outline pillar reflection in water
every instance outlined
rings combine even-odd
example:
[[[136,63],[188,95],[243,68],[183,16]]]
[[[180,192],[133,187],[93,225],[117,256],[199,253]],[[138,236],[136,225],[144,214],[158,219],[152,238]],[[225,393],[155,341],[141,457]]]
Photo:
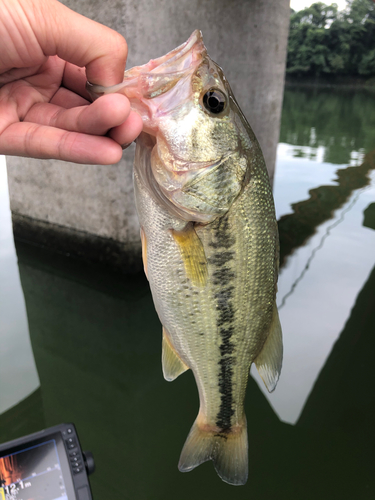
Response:
[[[374,263],[375,232],[364,225],[364,216],[375,196],[375,123],[369,110],[373,110],[374,96],[365,92],[342,92],[323,90],[286,90],[282,118],[281,139],[288,142],[279,143],[274,192],[280,234],[281,250],[278,302],[284,337],[284,360],[282,374],[276,391],[272,395],[267,394],[255,370],[251,370],[262,390],[282,420],[292,423],[296,422],[330,353],[342,331],[358,295],[368,278]]]
[[[30,341],[24,299],[19,277],[19,273],[13,239],[11,217],[7,185],[7,177],[4,157],[0,157],[0,414],[5,412],[35,391],[40,385]]]

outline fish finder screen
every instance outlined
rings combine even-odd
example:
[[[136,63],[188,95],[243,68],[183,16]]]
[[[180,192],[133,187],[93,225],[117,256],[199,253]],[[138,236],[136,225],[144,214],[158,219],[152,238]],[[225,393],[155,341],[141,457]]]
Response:
[[[50,440],[33,445],[28,445],[24,448],[7,455],[0,457],[0,500],[68,500],[66,489],[60,463],[57,444],[55,438]]]

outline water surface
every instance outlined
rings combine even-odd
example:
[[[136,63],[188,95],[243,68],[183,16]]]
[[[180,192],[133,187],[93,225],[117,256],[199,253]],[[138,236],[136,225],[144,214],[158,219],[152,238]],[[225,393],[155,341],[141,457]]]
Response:
[[[18,267],[26,306],[28,323],[20,321],[11,331],[2,314],[0,324],[2,335],[19,339],[19,348],[27,344],[29,333],[40,382],[40,388],[24,390],[17,404],[0,406],[0,442],[65,421],[75,421],[84,447],[94,453],[97,469],[91,480],[94,499],[168,500],[279,499],[292,500],[375,499],[374,460],[375,430],[374,369],[375,317],[375,135],[374,96],[363,92],[311,91],[286,90],[274,190],[281,240],[281,267],[278,298],[285,348],[283,371],[276,391],[269,396],[254,370],[249,380],[246,402],[249,438],[249,481],[245,487],[232,487],[219,480],[210,461],[188,474],[178,473],[177,464],[181,449],[198,410],[198,394],[190,371],[171,383],[164,382],[161,370],[161,328],[154,310],[147,282],[143,276],[127,277],[110,275],[74,260],[17,242]],[[8,272],[10,259],[17,258],[1,253],[0,268],[3,290],[17,289],[18,273]],[[23,297],[6,303],[10,315],[23,318]],[[6,386],[18,369],[16,364],[1,371],[0,387]],[[0,241],[11,250],[11,234]],[[17,387],[29,384],[23,376]]]
[[[0,157],[0,415],[33,392],[39,387],[39,380],[30,341],[24,297],[21,286],[14,243],[12,235],[12,227],[10,215],[6,173],[4,157]]]

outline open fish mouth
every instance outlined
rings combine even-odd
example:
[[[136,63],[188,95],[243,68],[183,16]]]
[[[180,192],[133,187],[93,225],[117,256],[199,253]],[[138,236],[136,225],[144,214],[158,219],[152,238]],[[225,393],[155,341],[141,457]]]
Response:
[[[206,51],[203,41],[201,30],[195,30],[187,41],[165,55],[153,60],[150,60],[148,64],[132,68],[125,72],[125,78],[137,76],[142,73],[150,73],[154,74],[159,73],[170,73],[170,68],[173,67],[175,72],[182,72],[185,70],[189,69],[196,56]]]
[[[86,83],[86,88],[92,99],[94,100],[103,95],[113,93],[123,93],[131,100],[136,98],[141,99],[151,99],[160,95],[171,89],[179,80],[191,74],[201,62],[203,57],[208,54],[203,41],[201,30],[195,30],[187,41],[165,55],[158,58],[150,60],[147,64],[131,68],[124,73],[124,79],[122,83],[109,87],[105,87],[98,85],[94,85],[89,82]]]

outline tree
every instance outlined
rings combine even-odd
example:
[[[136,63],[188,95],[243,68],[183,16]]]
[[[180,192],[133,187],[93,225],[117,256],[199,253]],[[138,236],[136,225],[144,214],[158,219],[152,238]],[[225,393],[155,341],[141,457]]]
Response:
[[[287,73],[296,76],[318,77],[322,74],[347,75],[364,75],[368,76],[375,75],[375,6],[372,0],[347,0],[346,9],[342,12],[338,12],[336,3],[328,6],[321,2],[314,3],[309,7],[298,12],[291,11],[290,33],[288,48]]]

